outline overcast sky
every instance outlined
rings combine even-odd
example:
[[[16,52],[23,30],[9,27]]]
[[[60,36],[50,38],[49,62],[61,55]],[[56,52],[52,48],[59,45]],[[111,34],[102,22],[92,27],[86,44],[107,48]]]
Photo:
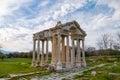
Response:
[[[88,46],[96,46],[96,40],[100,35],[104,33],[108,33],[113,35],[113,39],[115,37],[115,33],[119,31],[120,33],[120,0],[0,0],[0,43],[3,47],[3,49],[11,51],[27,51],[32,50],[32,34],[39,31],[50,28],[55,26],[57,21],[61,21],[63,23],[75,20],[80,24],[81,28],[85,30],[87,34],[86,40],[85,44]]]

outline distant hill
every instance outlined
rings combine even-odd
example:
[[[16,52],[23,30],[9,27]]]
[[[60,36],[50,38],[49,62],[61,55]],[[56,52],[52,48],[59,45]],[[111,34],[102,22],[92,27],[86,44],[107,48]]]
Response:
[[[11,51],[1,50],[0,51],[1,53],[5,54],[9,54],[10,52]]]

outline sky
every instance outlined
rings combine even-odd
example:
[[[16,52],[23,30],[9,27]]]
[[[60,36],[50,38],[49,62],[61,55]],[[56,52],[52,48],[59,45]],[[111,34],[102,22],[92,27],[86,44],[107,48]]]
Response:
[[[114,35],[118,32],[120,32],[120,0],[0,0],[0,45],[2,45],[2,49],[10,51],[28,51],[32,50],[33,46],[32,48],[33,43],[32,41],[33,33],[34,33],[50,28],[55,26],[58,21],[60,21],[63,23],[64,23],[75,20],[78,22],[83,30],[86,31],[87,35],[86,39],[85,40],[85,45],[92,47],[95,47],[96,45],[96,41],[99,36],[105,33],[111,34],[113,37],[113,38],[117,35]]]

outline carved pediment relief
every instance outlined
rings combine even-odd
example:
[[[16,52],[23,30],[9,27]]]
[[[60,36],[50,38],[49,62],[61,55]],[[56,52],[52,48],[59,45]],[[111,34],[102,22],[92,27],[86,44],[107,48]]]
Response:
[[[76,29],[73,25],[70,29],[72,31],[76,31]]]

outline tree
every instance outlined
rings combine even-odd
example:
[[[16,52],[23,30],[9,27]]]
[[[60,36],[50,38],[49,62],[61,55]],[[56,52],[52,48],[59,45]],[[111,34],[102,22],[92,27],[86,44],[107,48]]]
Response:
[[[98,38],[96,43],[99,49],[102,50],[103,49],[103,45],[102,40]]]
[[[102,34],[100,38],[98,38],[97,42],[97,46],[101,49],[105,49],[112,48],[114,40],[112,39],[111,35],[107,34],[103,34],[103,36]]]
[[[109,35],[107,34],[103,34],[101,38],[103,43],[103,48],[106,49],[108,48],[109,44]]]
[[[86,52],[86,56],[95,56],[96,54],[95,53],[95,49],[96,51],[95,47],[89,47],[85,50]]]
[[[117,35],[117,41],[120,46],[120,32],[118,32]]]
[[[97,40],[97,45],[100,51],[100,53],[103,53],[100,55],[105,54],[107,55],[110,54],[113,46],[114,41],[111,35],[109,34],[102,34]]]
[[[113,46],[115,50],[119,50],[120,48],[120,32],[117,32],[116,35],[116,44]]]
[[[3,60],[6,56],[6,55],[0,52],[0,59]]]

